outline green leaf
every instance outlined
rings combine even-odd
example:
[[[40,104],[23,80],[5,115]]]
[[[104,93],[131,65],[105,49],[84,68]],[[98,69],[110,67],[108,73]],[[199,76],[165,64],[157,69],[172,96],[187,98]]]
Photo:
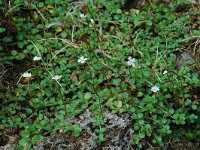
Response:
[[[102,133],[98,135],[98,142],[102,142],[106,141],[106,138],[104,138],[104,133],[103,135]]]
[[[140,132],[138,136],[140,137],[138,138],[142,138],[141,139],[145,137],[145,133],[141,132],[141,134]]]
[[[40,113],[38,117],[39,120],[42,120],[43,118],[43,114]]]
[[[131,107],[130,110],[131,113],[133,113],[137,110],[133,107]]]
[[[40,124],[43,126],[46,125],[47,121],[46,123],[46,120],[41,120]]]
[[[24,38],[24,34],[20,32],[20,33],[17,34],[16,37],[17,40],[20,41]]]
[[[188,98],[185,103],[186,106],[190,105],[192,103],[190,99],[189,101]]]
[[[81,134],[82,128],[80,128],[76,123],[74,126],[73,124],[73,129],[75,137],[77,137]]]
[[[137,97],[141,97],[145,94],[142,92],[138,92],[137,95]]]
[[[112,80],[112,84],[115,85],[119,85],[121,81],[121,79],[117,78],[113,78]]]
[[[197,109],[197,105],[192,105],[192,109],[195,110]]]
[[[18,47],[21,49],[23,48],[24,44],[23,42],[17,42]]]
[[[4,37],[3,40],[3,42],[8,43],[12,42],[13,41],[11,37]]]
[[[62,39],[63,38],[66,38],[67,36],[67,34],[64,30],[61,34]]]
[[[86,94],[85,92],[84,99],[89,100],[92,96],[93,95],[89,92],[87,92]]]
[[[31,142],[34,144],[38,141],[44,138],[43,137],[42,135],[35,135],[31,138]]]
[[[11,53],[14,57],[15,56],[19,53],[15,50],[12,50]]]
[[[47,130],[51,130],[51,128],[50,124],[48,124],[44,126],[44,129]]]
[[[135,123],[134,126],[134,130],[136,130],[140,129],[140,125],[137,123]]]
[[[154,106],[151,104],[147,104],[146,108],[148,109],[146,110],[153,111]]]
[[[40,7],[44,7],[44,3],[43,2],[39,2],[38,4],[37,2],[37,7],[42,8]]]
[[[24,147],[28,144],[27,140],[23,138],[24,139],[20,139],[19,142],[20,147],[21,146],[25,146]]]
[[[40,101],[40,99],[38,98],[33,98],[32,101],[34,104],[38,104]]]
[[[137,115],[138,119],[142,119],[143,117],[143,113],[140,113]]]
[[[4,28],[0,28],[0,33],[6,32],[4,31],[7,29]]]
[[[25,58],[25,54],[21,53],[19,54],[15,57],[17,60],[21,60]]]
[[[174,114],[174,109],[172,108],[170,109],[168,110],[170,111],[168,111],[170,115]]]

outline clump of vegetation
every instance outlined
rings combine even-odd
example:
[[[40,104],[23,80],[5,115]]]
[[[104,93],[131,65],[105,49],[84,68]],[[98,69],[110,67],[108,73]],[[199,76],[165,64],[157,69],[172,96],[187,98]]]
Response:
[[[41,2],[15,0],[8,4],[0,1],[0,6],[6,8],[2,11],[5,17],[0,19],[13,26],[13,30],[9,30],[5,23],[0,29],[0,40],[1,62],[8,68],[17,68],[13,77],[16,85],[9,86],[4,94],[3,99],[0,103],[0,132],[2,137],[5,130],[10,129],[20,133],[18,148],[24,148],[31,149],[32,145],[49,134],[56,134],[62,129],[63,133],[72,132],[76,138],[81,135],[83,130],[78,124],[74,124],[67,119],[73,116],[77,117],[90,108],[93,115],[93,123],[96,129],[97,139],[100,143],[106,141],[104,135],[106,130],[104,116],[105,109],[109,109],[114,114],[128,113],[133,121],[133,134],[132,145],[142,148],[145,140],[154,145],[163,146],[165,141],[179,141],[183,136],[189,139],[199,139],[199,97],[198,93],[200,85],[199,74],[199,61],[191,55],[191,58],[177,67],[177,57],[184,52],[199,54],[198,44],[199,32],[199,26],[198,18],[199,12],[195,11],[195,6],[181,1],[164,3],[156,3],[147,5],[141,10],[132,9],[127,12],[124,8],[125,0],[104,1],[72,2],[72,0],[60,1],[49,0]],[[2,77],[13,76],[10,70]],[[18,64],[14,67],[16,62],[20,64],[20,69]]]

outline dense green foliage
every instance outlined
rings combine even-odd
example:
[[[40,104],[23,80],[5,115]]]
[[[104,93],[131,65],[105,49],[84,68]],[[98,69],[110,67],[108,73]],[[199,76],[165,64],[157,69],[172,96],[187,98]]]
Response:
[[[198,16],[192,10],[192,5],[183,3],[179,1],[173,3],[148,5],[139,13],[135,11],[126,11],[122,10],[125,1],[114,0],[110,1],[102,0],[87,3],[84,9],[80,6],[72,6],[71,0],[47,0],[43,2],[30,2],[22,0],[14,0],[7,4],[0,0],[1,13],[5,15],[0,20],[8,20],[0,29],[0,58],[3,64],[13,66],[17,63],[21,64],[18,72],[14,75],[17,85],[7,90],[0,104],[0,134],[7,128],[18,129],[20,132],[19,149],[24,148],[30,149],[32,144],[43,138],[46,133],[56,134],[61,128],[66,132],[73,132],[75,136],[79,136],[83,130],[77,125],[69,123],[66,118],[73,116],[77,116],[90,107],[93,113],[93,118],[99,137],[98,141],[102,142],[106,140],[103,135],[105,131],[103,115],[104,108],[108,108],[114,113],[129,113],[133,121],[134,136],[133,145],[142,148],[142,139],[151,138],[153,144],[163,146],[163,139],[179,140],[183,136],[192,139],[200,139],[199,120],[199,99],[193,91],[199,89],[200,83],[198,72],[199,63],[189,63],[177,69],[175,54],[183,52],[195,37],[199,37],[198,29],[188,29],[192,24],[192,16]],[[30,72],[32,77],[22,77],[24,72]],[[34,56],[42,57],[41,61],[33,61]],[[159,87],[158,91],[150,90],[154,86]],[[80,56],[87,58],[81,62]],[[79,16],[84,12],[86,16]],[[56,75],[61,78],[55,79]]]

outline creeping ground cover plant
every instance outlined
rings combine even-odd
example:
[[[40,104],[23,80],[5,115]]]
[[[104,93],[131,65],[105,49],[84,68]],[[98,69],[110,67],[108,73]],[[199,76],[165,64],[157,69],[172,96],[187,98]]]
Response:
[[[125,9],[126,0],[120,0],[104,1],[106,0],[77,2],[72,0],[58,1],[48,0],[44,2],[14,0],[7,3],[0,0],[0,5],[4,14],[15,27],[15,33],[6,34],[8,28],[0,26],[0,36],[2,45],[0,46],[1,60],[7,68],[14,68],[16,62],[22,66],[16,70],[18,74],[14,74],[9,69],[2,78],[7,75],[16,77],[12,84],[4,92],[3,99],[0,103],[0,140],[5,141],[5,132],[10,130],[18,134],[15,143],[17,149],[32,149],[35,144],[47,136],[61,133],[66,134],[70,133],[71,137],[77,139],[86,132],[94,134],[96,138],[97,147],[109,140],[106,135],[109,131],[105,113],[107,111],[114,115],[121,115],[128,114],[129,121],[129,129],[131,130],[130,147],[141,149],[150,145],[156,148],[162,148],[166,144],[180,141],[183,137],[189,140],[200,140],[199,111],[199,93],[200,88],[199,71],[199,59],[193,56],[199,56],[199,21],[193,22],[200,15],[196,10],[196,5],[185,1],[153,3],[149,1],[141,10],[133,8],[129,10]],[[93,131],[87,130],[71,118],[80,119],[82,114],[87,113],[89,109],[91,113]],[[183,53],[185,58],[187,53],[187,61],[182,59]],[[179,57],[184,63],[179,63]]]

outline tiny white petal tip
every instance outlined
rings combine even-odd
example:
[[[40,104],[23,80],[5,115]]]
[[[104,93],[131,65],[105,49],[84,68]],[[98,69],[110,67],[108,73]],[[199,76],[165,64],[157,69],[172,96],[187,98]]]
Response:
[[[167,74],[169,72],[166,70],[164,70],[163,74]]]
[[[155,93],[159,91],[161,89],[157,86],[153,86],[151,89],[151,91]]]
[[[27,72],[26,72],[22,74],[22,77],[27,78],[29,78],[33,75],[31,73]]]
[[[84,64],[86,61],[88,59],[83,57],[85,56],[80,56],[78,59],[78,61],[79,63]]]
[[[136,61],[136,59],[129,56],[128,58],[127,65],[134,67],[136,67],[135,63]]]
[[[90,19],[91,23],[94,24],[95,23],[93,19]]]
[[[86,15],[81,13],[80,16],[82,18],[86,17]]]
[[[33,61],[38,61],[42,59],[40,56],[34,56],[33,59]]]
[[[57,81],[58,80],[63,76],[54,75],[56,76],[52,77],[52,79]]]

